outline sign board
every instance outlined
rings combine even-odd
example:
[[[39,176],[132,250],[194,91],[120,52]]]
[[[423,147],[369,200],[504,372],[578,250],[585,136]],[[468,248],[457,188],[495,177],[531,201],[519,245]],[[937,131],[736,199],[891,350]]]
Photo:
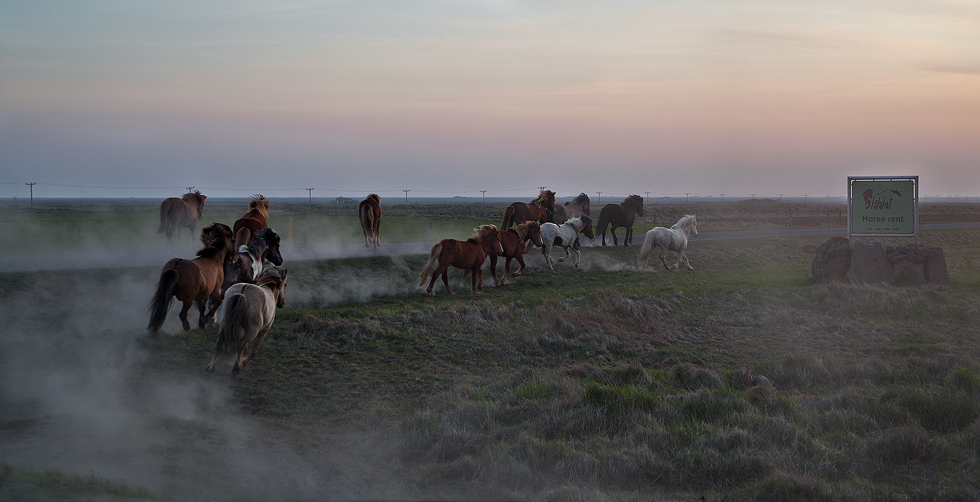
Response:
[[[914,237],[918,242],[918,176],[894,176],[892,177],[848,177],[848,236],[903,236]]]

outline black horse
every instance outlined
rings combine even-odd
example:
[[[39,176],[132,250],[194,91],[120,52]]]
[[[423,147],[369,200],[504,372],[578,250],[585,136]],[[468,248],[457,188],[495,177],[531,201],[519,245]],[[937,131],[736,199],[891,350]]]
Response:
[[[612,234],[614,245],[618,245],[618,241],[615,233],[616,228],[620,227],[624,227],[626,231],[624,238],[624,247],[632,243],[633,233],[632,227],[637,215],[644,216],[643,207],[643,198],[637,195],[630,195],[621,204],[608,204],[601,209],[598,221],[598,232],[602,237],[602,246],[606,245],[605,238],[605,234],[607,226],[611,225],[610,233]]]
[[[252,235],[247,246],[243,246],[235,253],[228,256],[224,264],[224,278],[221,289],[222,296],[232,284],[239,283],[254,283],[262,272],[264,260],[281,267],[283,261],[280,252],[280,237],[270,228],[262,228],[256,234]]]

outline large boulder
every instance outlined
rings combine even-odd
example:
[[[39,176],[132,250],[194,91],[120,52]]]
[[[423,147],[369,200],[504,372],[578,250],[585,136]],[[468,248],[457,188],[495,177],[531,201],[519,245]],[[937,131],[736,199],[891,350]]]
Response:
[[[878,283],[894,283],[894,270],[887,257],[885,248],[879,239],[855,241],[851,247],[851,257],[850,266],[846,275],[846,279],[857,282]]]
[[[830,238],[818,247],[816,251],[816,255],[811,266],[811,272],[814,277],[819,280],[841,280],[845,279],[851,260],[851,250],[848,238],[838,236]]]

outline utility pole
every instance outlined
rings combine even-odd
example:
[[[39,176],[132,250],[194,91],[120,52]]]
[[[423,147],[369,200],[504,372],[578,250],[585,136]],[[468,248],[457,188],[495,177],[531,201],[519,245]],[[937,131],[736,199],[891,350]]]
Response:
[[[756,196],[756,194],[752,193],[754,194],[750,194],[752,195],[752,199],[755,200]]]
[[[37,184],[36,182],[26,182],[25,184],[29,186],[30,188],[30,206],[33,211],[33,186]]]
[[[188,193],[190,193],[197,187],[191,186],[187,186],[189,187],[185,187],[188,191]]]
[[[481,190],[481,191],[483,195],[483,203],[485,206],[485,199],[487,190]]]
[[[408,203],[408,192],[411,190],[409,189],[405,189],[401,190],[405,193],[405,200],[406,206]]]
[[[779,194],[779,200],[781,203],[783,195],[783,194],[781,194],[783,193]]]
[[[548,187],[544,186],[540,186],[538,187],[540,191],[543,191]]]
[[[722,193],[720,194],[722,202],[724,201],[724,199],[725,193]]]
[[[306,188],[306,189],[309,193],[309,199],[311,210],[313,206],[312,203],[312,190],[314,190],[314,188]]]
[[[690,193],[687,192],[685,193],[686,197],[686,204],[689,204],[689,197]]]
[[[804,194],[804,201],[806,204],[807,200],[808,195],[806,194]]]
[[[597,203],[601,203],[601,191],[597,191],[599,192],[596,192],[598,197],[597,202]]]
[[[649,195],[650,191],[646,191],[645,194],[646,194],[646,198],[647,200],[649,199]]]

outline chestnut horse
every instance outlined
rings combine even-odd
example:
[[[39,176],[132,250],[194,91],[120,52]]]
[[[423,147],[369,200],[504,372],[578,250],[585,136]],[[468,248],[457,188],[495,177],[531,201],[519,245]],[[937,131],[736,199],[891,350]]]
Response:
[[[501,229],[505,230],[509,228],[513,225],[528,221],[536,221],[543,224],[547,219],[548,211],[555,211],[555,192],[548,190],[542,190],[537,198],[530,203],[516,202],[509,205],[505,210]]]
[[[560,224],[572,218],[584,216],[591,216],[590,209],[590,199],[585,193],[581,193],[572,200],[561,205],[556,206],[555,211],[549,214],[548,221],[553,223]]]
[[[618,245],[618,241],[615,233],[616,228],[620,227],[624,227],[626,231],[624,238],[624,246],[631,245],[633,238],[633,231],[632,227],[637,215],[644,216],[643,205],[643,198],[637,195],[630,195],[621,204],[608,204],[601,209],[597,226],[598,232],[602,237],[602,245],[606,246],[605,235],[607,225],[611,225],[610,233],[612,234],[614,245]]]
[[[237,253],[227,255],[224,265],[224,277],[221,289],[222,297],[230,286],[237,283],[254,283],[263,271],[263,263],[267,261],[277,266],[282,265],[283,261],[280,251],[281,238],[270,228],[263,228],[253,235],[248,245],[238,249]]]
[[[365,248],[372,244],[375,250],[379,249],[380,245],[380,222],[381,214],[380,197],[376,194],[370,194],[360,203],[358,208],[359,218],[365,238]]]
[[[147,329],[151,336],[156,336],[163,324],[174,298],[182,302],[183,306],[179,314],[184,331],[190,330],[187,314],[193,303],[197,302],[199,309],[199,327],[205,327],[207,318],[214,322],[214,316],[221,303],[221,287],[224,276],[224,263],[226,256],[232,249],[232,240],[233,234],[231,228],[221,223],[213,223],[201,231],[201,240],[205,247],[197,252],[198,257],[191,260],[179,258],[175,258],[167,262],[163,269],[153,297],[148,307],[150,311],[150,319]],[[206,306],[210,299],[211,309],[205,314]]]
[[[179,198],[167,198],[160,205],[160,224],[156,233],[166,233],[168,249],[176,249],[179,238],[181,228],[189,228],[192,237],[196,228],[196,222],[203,218],[203,209],[205,204],[206,196],[196,190],[186,194]]]
[[[451,266],[472,272],[472,293],[477,293],[477,288],[482,288],[483,280],[482,266],[488,254],[492,252],[503,255],[498,228],[493,225],[483,225],[475,230],[475,235],[467,240],[444,239],[432,247],[429,258],[421,272],[419,287],[425,285],[427,277],[434,264],[438,261],[438,265],[433,272],[431,280],[426,290],[426,294],[433,294],[433,288],[437,278],[441,276],[448,293],[453,294],[448,282],[448,268]]]
[[[275,318],[276,308],[284,308],[287,270],[273,267],[264,271],[254,284],[237,283],[227,291],[222,311],[222,322],[217,336],[215,354],[206,369],[212,373],[220,357],[236,357],[231,373],[236,374],[253,359],[259,346],[271,328]],[[244,356],[250,342],[252,343],[250,354]]]
[[[233,229],[235,240],[235,249],[239,249],[242,245],[248,245],[253,235],[263,228],[268,227],[267,220],[270,203],[263,195],[255,194],[249,204],[249,210],[245,215],[235,222]]]
[[[503,252],[500,256],[506,257],[504,273],[499,282],[496,269],[498,254],[491,250],[490,255],[490,268],[495,285],[505,284],[510,269],[511,261],[516,259],[521,267],[514,273],[514,277],[520,276],[526,267],[523,257],[525,250],[525,243],[530,242],[534,245],[540,247],[544,245],[542,241],[540,223],[533,221],[518,224],[517,228],[498,232]]]

